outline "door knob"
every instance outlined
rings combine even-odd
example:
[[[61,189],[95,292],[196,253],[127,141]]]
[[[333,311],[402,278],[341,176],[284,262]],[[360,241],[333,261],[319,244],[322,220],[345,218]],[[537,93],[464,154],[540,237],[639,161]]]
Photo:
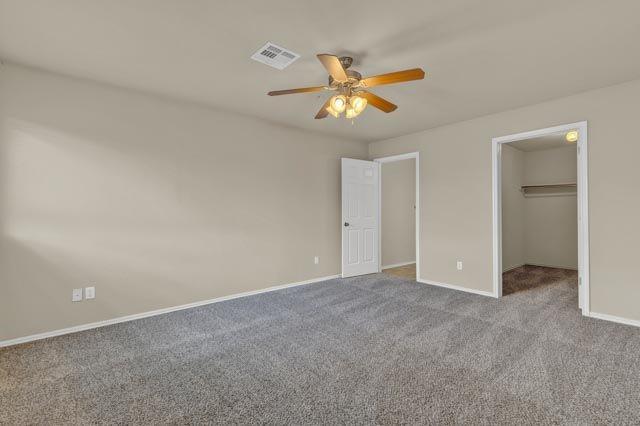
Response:
[[[347,223],[346,221],[344,224],[345,227],[348,227],[349,225],[348,221]]]

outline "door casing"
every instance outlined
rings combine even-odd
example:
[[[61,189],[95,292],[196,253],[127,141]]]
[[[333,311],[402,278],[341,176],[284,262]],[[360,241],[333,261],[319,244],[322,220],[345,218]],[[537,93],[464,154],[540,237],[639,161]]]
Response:
[[[578,214],[578,263],[579,285],[579,304],[584,316],[590,316],[589,269],[589,238],[588,193],[588,130],[587,121],[572,123],[498,137],[492,139],[492,196],[493,210],[492,214],[493,226],[493,296],[497,298],[502,297],[502,195],[501,150],[502,144],[512,142],[539,137],[551,134],[576,130],[580,133],[577,143],[577,184]]]

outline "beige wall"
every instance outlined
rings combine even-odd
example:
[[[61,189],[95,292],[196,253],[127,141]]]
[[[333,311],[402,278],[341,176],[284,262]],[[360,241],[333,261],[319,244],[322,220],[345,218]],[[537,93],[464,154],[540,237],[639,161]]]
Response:
[[[524,198],[524,257],[527,264],[578,269],[578,250],[577,197],[574,189],[565,190],[557,189],[550,192],[561,196],[550,196],[536,197],[532,196]],[[528,152],[524,152],[524,184],[541,184],[577,182],[577,172],[576,145],[561,148]],[[550,190],[544,190],[548,194]]]
[[[411,262],[415,262],[415,243],[415,158],[392,162],[382,163],[381,233],[382,266],[385,266]]]
[[[283,284],[340,273],[340,156],[367,158],[367,145],[286,128],[185,103],[172,102],[132,92],[12,66],[0,66],[0,340]],[[95,284],[97,299],[72,304],[71,289]],[[320,257],[319,265],[313,264],[315,255]]]
[[[339,273],[340,264],[339,157],[363,158],[368,154],[362,144],[285,128],[249,118],[12,66],[1,66],[0,79],[0,340],[296,281]],[[421,278],[488,292],[492,290],[491,227],[491,137],[583,120],[589,120],[589,174],[591,266],[591,311],[640,321],[640,291],[635,264],[635,249],[640,238],[640,201],[638,194],[640,145],[630,127],[640,111],[640,80],[370,144],[368,155],[374,157],[421,151]],[[71,304],[71,288],[96,285],[97,300]],[[455,261],[464,260],[464,270],[456,271]],[[313,265],[314,255],[320,256],[320,265]]]
[[[504,143],[502,147],[502,263],[503,272],[526,263],[525,256],[525,200],[521,191],[524,180],[524,153]]]
[[[640,143],[636,134],[628,129],[637,121],[640,108],[640,80],[609,87],[551,101],[370,144],[369,151],[371,158],[416,151],[420,152],[421,278],[488,292],[492,292],[492,259],[491,138],[566,123],[589,120],[589,165],[591,308],[593,312],[640,320],[640,286],[636,267],[637,243],[640,239],[640,199],[637,188],[640,176],[637,160],[640,156]],[[464,260],[464,270],[456,271],[456,259]]]

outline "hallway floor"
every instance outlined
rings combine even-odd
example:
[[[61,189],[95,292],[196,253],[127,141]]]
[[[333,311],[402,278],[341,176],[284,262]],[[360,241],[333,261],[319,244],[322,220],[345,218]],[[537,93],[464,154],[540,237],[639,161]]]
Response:
[[[416,264],[415,263],[411,264],[398,267],[386,269],[383,269],[383,273],[397,277],[409,279],[416,280]]]

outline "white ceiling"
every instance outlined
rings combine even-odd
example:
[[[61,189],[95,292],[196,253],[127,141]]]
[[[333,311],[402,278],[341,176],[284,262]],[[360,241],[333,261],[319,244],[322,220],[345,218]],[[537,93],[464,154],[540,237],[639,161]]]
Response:
[[[576,148],[577,147],[576,143],[571,143],[566,141],[566,135],[563,131],[563,133],[554,134],[533,138],[523,140],[509,143],[509,145],[523,152],[529,152],[568,147]]]
[[[0,58],[9,61],[244,113],[281,124],[367,141],[387,138],[629,80],[640,77],[640,59],[636,44],[640,37],[640,2],[636,0],[619,1],[585,0],[443,0],[369,1],[224,0],[0,0]],[[355,121],[313,118],[326,95],[306,94],[267,98],[266,91],[326,83],[326,74],[314,55],[318,53],[352,54],[357,59],[353,68],[369,75],[422,66],[429,76],[423,81],[377,88],[374,92],[399,105],[398,110],[388,115],[370,108]],[[267,40],[302,54],[302,58],[282,72],[248,59]]]

